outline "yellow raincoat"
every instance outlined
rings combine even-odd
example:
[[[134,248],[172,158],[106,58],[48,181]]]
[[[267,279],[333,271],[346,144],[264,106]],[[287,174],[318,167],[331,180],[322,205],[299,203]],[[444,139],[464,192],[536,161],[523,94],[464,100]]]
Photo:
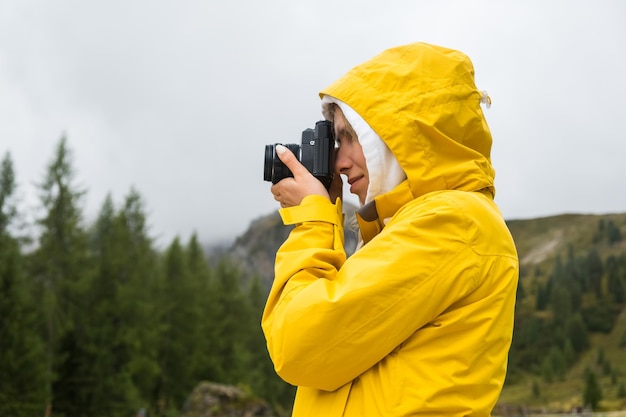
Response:
[[[408,178],[391,191],[374,198],[375,210],[359,219],[365,245],[347,259],[343,246],[343,219],[340,199],[335,205],[322,196],[307,196],[299,206],[279,210],[285,224],[297,225],[277,254],[274,281],[261,322],[277,373],[288,383],[298,386],[293,416],[489,416],[503,385],[512,333],[515,296],[518,276],[518,260],[514,243],[494,199],[494,174],[490,159],[491,135],[480,106],[481,94],[475,87],[472,62],[460,52],[418,42],[389,50],[358,66],[320,94],[335,97],[353,108],[388,145]]]

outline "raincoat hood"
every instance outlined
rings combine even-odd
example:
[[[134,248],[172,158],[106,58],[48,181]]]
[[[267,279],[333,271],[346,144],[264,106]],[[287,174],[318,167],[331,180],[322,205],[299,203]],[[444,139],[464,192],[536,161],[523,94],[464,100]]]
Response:
[[[322,97],[322,107],[324,116],[328,119],[331,117],[328,110],[329,103],[334,103],[338,105],[344,116],[355,132],[363,151],[370,179],[364,204],[368,204],[377,196],[390,191],[407,178],[392,152],[376,133],[355,110],[340,100],[330,96],[326,95]]]
[[[410,200],[434,191],[447,190],[475,191],[484,190],[493,197],[495,172],[491,164],[490,156],[492,137],[480,105],[483,93],[476,88],[474,81],[474,69],[469,57],[458,51],[424,43],[414,43],[384,51],[370,60],[354,68],[320,93],[320,97],[331,96],[355,110],[384,142],[393,154],[408,178],[391,191],[375,196],[377,215],[383,218],[389,217]],[[366,154],[366,162],[371,165]]]

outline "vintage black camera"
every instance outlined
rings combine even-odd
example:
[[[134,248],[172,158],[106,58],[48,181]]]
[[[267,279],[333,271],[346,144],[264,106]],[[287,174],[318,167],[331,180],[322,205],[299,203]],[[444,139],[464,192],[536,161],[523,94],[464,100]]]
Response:
[[[323,183],[327,190],[329,189],[334,177],[334,160],[335,155],[334,151],[335,143],[332,123],[328,121],[318,121],[315,126],[315,129],[308,128],[303,131],[301,145],[293,144],[284,144],[308,170],[319,180]],[[275,150],[275,146],[279,144],[266,145],[265,149],[264,172],[264,181],[270,181],[274,184],[287,177],[293,177],[292,173],[280,160]]]

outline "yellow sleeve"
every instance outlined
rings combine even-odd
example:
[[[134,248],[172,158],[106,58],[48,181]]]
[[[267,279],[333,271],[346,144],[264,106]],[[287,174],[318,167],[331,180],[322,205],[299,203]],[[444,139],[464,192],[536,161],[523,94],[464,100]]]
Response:
[[[332,281],[347,258],[344,248],[343,216],[341,200],[337,199],[336,204],[332,204],[326,197],[312,195],[306,197],[299,206],[278,210],[285,225],[296,224],[288,238],[278,250],[276,257],[274,281],[266,304],[262,320],[262,326],[267,342],[269,353],[280,375],[280,365],[283,361],[282,355],[285,339],[290,337],[284,333],[288,326],[288,322],[293,310],[300,307],[309,308],[294,300],[301,290],[319,281]]]

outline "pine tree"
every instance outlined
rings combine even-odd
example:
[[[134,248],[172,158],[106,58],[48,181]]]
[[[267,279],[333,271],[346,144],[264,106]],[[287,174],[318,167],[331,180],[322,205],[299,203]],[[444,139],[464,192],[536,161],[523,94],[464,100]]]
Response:
[[[567,272],[560,255],[557,255],[554,262],[553,270],[549,278],[553,283],[555,282],[560,284],[566,282],[567,282]]]
[[[612,220],[608,220],[606,231],[606,236],[607,242],[611,245],[621,242],[623,238],[620,230],[615,224]]]
[[[264,337],[260,327],[260,323],[263,305],[261,284],[259,278],[256,276],[251,278],[245,277],[244,280],[248,281],[248,288],[242,288],[242,292],[243,298],[242,302],[241,329],[241,339],[235,341],[235,345],[236,351],[234,356],[237,363],[236,372],[236,378],[240,380],[257,392],[263,388],[261,380],[263,382],[264,360],[268,359],[261,348],[264,346]]]
[[[567,326],[567,331],[570,341],[575,352],[579,354],[583,352],[590,347],[590,343],[589,336],[587,330],[580,314],[575,314],[568,319]]]
[[[540,398],[541,396],[541,392],[539,384],[536,380],[533,380],[532,385],[532,393],[534,398]]]
[[[210,301],[213,307],[212,316],[207,318],[211,323],[209,353],[219,359],[213,372],[212,379],[226,384],[237,384],[241,363],[237,364],[236,352],[236,344],[245,338],[244,334],[245,330],[241,318],[246,310],[244,296],[241,290],[241,273],[233,264],[226,260],[221,260],[213,271],[214,276],[212,281]]]
[[[587,271],[587,276],[593,290],[598,298],[602,297],[602,278],[604,271],[604,267],[602,261],[598,252],[596,248],[592,248],[589,252],[586,261]]]
[[[17,215],[17,209],[15,204],[13,201],[13,196],[16,189],[15,175],[14,171],[13,162],[10,153],[7,152],[2,160],[0,168],[0,233],[9,233],[9,227],[15,219]]]
[[[194,360],[200,352],[196,349],[196,341],[203,336],[199,333],[201,318],[199,288],[197,284],[189,273],[184,251],[179,239],[175,238],[167,250],[165,256],[163,291],[160,306],[162,331],[160,335],[159,348],[159,363],[162,371],[158,385],[158,396],[161,406],[160,415],[175,414],[180,410],[186,397],[192,390],[196,382],[192,378],[196,364]]]
[[[192,379],[194,381],[212,380],[217,382],[216,377],[219,361],[218,357],[208,354],[211,350],[211,344],[213,328],[213,324],[217,316],[217,311],[215,302],[215,298],[211,292],[213,287],[212,282],[212,275],[208,260],[198,240],[198,236],[194,233],[187,244],[185,251],[187,265],[189,277],[196,287],[198,295],[197,300],[199,307],[198,334],[202,337],[197,337],[194,343],[194,358],[192,359],[194,364]]]
[[[549,357],[547,356],[543,358],[541,365],[541,374],[543,378],[544,382],[550,383],[553,382],[553,381],[555,374],[553,367],[553,365]]]
[[[568,286],[568,290],[570,294],[571,308],[571,313],[578,313],[582,311],[583,302],[583,293],[581,287],[580,281],[574,281]]]
[[[593,235],[592,238],[592,243],[595,244],[600,243],[604,237],[606,228],[605,221],[602,217],[598,222],[596,231]]]
[[[160,271],[157,253],[154,248],[152,240],[149,235],[143,199],[137,190],[131,189],[125,198],[123,206],[115,218],[115,264],[113,272],[116,284],[116,308],[122,321],[118,324],[118,336],[116,343],[123,358],[124,368],[130,375],[133,388],[137,390],[137,396],[143,404],[137,404],[136,409],[145,407],[151,415],[156,406],[156,397],[157,381],[161,372],[158,361],[158,343],[161,330],[159,320],[159,279]]]
[[[557,346],[553,346],[550,350],[549,357],[552,367],[555,376],[562,380],[564,379],[567,368],[567,362],[565,357],[562,351]]]
[[[567,366],[569,367],[569,366],[573,365],[576,359],[576,354],[573,348],[572,343],[570,339],[566,339],[563,350],[563,354],[565,358]]]
[[[295,393],[295,388],[278,377],[268,353],[265,340],[260,323],[267,296],[267,292],[263,288],[260,277],[254,276],[251,281],[248,293],[248,297],[251,309],[249,324],[250,328],[248,332],[249,338],[248,342],[252,360],[251,371],[247,376],[248,384],[252,387],[255,394],[265,399],[273,404],[292,404]]]
[[[607,290],[611,297],[613,302],[620,304],[624,303],[626,300],[626,290],[622,281],[620,270],[619,262],[615,256],[612,255],[607,258],[606,264],[607,276]]]
[[[557,283],[554,287],[551,293],[550,303],[553,315],[554,322],[559,323],[563,323],[572,315],[571,296],[566,286],[562,283]]]
[[[47,373],[56,375],[51,388],[55,403],[52,408],[63,413],[76,415],[84,405],[80,402],[86,396],[81,392],[85,389],[84,379],[88,376],[90,359],[83,349],[80,339],[85,328],[80,321],[87,307],[84,303],[84,291],[88,284],[87,266],[89,261],[86,249],[86,236],[82,224],[82,215],[79,203],[84,192],[74,186],[74,170],[72,164],[72,156],[67,144],[66,138],[62,137],[48,166],[45,178],[40,187],[40,198],[44,215],[36,221],[40,227],[39,246],[30,258],[32,270],[37,283],[45,321],[45,338],[47,357]],[[69,346],[75,348],[71,353],[62,350]]]
[[[12,160],[8,152],[3,159],[0,169],[0,342],[1,346],[0,363],[0,415],[20,417],[41,414],[49,395],[47,383],[43,342],[37,330],[38,324],[31,292],[31,286],[24,273],[20,248],[19,239],[11,235],[9,230],[15,220],[18,213],[12,199],[16,186]]]
[[[549,284],[548,286],[548,282],[544,287],[544,285],[538,284],[537,290],[536,305],[537,306],[535,306],[537,310],[541,311],[545,310],[548,304]]]
[[[599,403],[602,398],[602,393],[601,388],[593,371],[587,371],[585,374],[585,385],[583,395],[583,401],[585,406],[589,406],[593,409],[597,408]]]
[[[132,343],[124,339],[129,331],[129,322],[132,317],[125,314],[129,311],[122,307],[124,303],[124,288],[126,272],[123,263],[124,257],[124,230],[120,221],[116,216],[115,209],[110,195],[107,195],[97,220],[91,231],[91,249],[95,256],[93,279],[87,298],[91,308],[87,319],[89,331],[84,343],[92,354],[92,380],[96,382],[91,387],[89,410],[84,410],[86,415],[129,416],[143,404],[137,388],[133,382],[129,364],[134,351]]]

